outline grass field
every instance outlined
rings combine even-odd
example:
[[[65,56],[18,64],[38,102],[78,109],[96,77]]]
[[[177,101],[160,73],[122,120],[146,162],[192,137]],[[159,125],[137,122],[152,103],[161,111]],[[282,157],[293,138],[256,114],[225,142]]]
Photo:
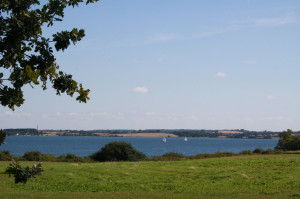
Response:
[[[279,198],[300,198],[300,154],[282,154],[280,155],[262,155],[242,156],[196,160],[170,161],[115,162],[99,163],[73,163],[51,162],[44,162],[43,166],[45,170],[42,175],[30,180],[27,184],[14,184],[14,178],[2,173],[10,162],[0,162],[0,198],[116,198],[224,198]],[[33,162],[21,162],[22,166],[27,165],[32,166]]]

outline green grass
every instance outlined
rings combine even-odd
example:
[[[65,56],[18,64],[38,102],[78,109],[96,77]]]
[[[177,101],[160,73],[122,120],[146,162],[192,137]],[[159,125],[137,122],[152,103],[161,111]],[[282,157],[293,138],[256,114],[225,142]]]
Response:
[[[280,155],[263,155],[241,156],[195,160],[171,161],[118,162],[94,163],[78,163],[44,162],[43,165],[45,171],[35,179],[30,179],[27,184],[14,184],[14,179],[3,173],[0,174],[0,198],[244,198],[300,198],[300,154],[282,154]],[[0,162],[0,172],[4,171],[10,162]],[[34,162],[21,162],[22,166],[28,165],[31,166]]]

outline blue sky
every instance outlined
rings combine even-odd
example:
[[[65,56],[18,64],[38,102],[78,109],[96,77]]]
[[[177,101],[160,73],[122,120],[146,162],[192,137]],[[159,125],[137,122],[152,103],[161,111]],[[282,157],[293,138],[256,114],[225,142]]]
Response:
[[[154,0],[150,1],[132,0],[125,1],[119,0],[101,0],[97,3],[66,10],[64,21],[49,29],[44,29],[44,34],[50,34],[75,27],[85,29],[86,37],[80,42],[63,52],[56,53],[58,63],[63,71],[72,74],[75,79],[91,90],[90,95],[91,100],[86,104],[81,104],[66,95],[56,96],[54,90],[50,87],[45,91],[38,87],[24,89],[25,104],[13,112],[7,108],[0,106],[0,128],[35,128],[38,123],[40,129],[151,129],[160,128],[175,129],[179,128],[194,129],[220,129],[281,130],[287,129],[300,130],[300,77],[300,0],[274,0],[270,1],[252,0],[205,1],[193,0],[184,1],[170,0]]]

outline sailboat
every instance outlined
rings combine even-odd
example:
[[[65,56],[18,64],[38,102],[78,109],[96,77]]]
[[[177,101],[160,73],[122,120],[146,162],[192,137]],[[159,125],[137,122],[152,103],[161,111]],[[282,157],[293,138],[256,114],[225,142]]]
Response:
[[[164,137],[162,141],[162,142],[166,142],[166,138]]]
[[[187,137],[186,138],[185,136],[184,141],[187,142]]]

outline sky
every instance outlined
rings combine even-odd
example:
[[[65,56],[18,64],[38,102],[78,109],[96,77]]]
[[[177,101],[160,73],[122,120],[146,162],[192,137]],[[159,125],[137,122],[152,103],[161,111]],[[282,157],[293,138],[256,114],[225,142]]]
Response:
[[[58,22],[52,27],[43,29],[44,35],[51,35],[59,31],[71,29],[75,27],[85,29],[86,37],[75,45],[62,52],[55,52],[61,71],[72,74],[76,81],[83,83],[84,88],[90,88],[90,100],[85,105],[64,94],[58,97],[49,84],[45,92],[38,86],[24,88],[25,104],[13,111],[5,107],[0,107],[0,128],[31,128],[48,129],[75,129],[82,130],[105,129],[239,129],[281,131],[287,129],[300,130],[300,0],[229,0],[225,1],[173,0],[126,0],[101,0],[97,3],[67,9],[63,22]]]

